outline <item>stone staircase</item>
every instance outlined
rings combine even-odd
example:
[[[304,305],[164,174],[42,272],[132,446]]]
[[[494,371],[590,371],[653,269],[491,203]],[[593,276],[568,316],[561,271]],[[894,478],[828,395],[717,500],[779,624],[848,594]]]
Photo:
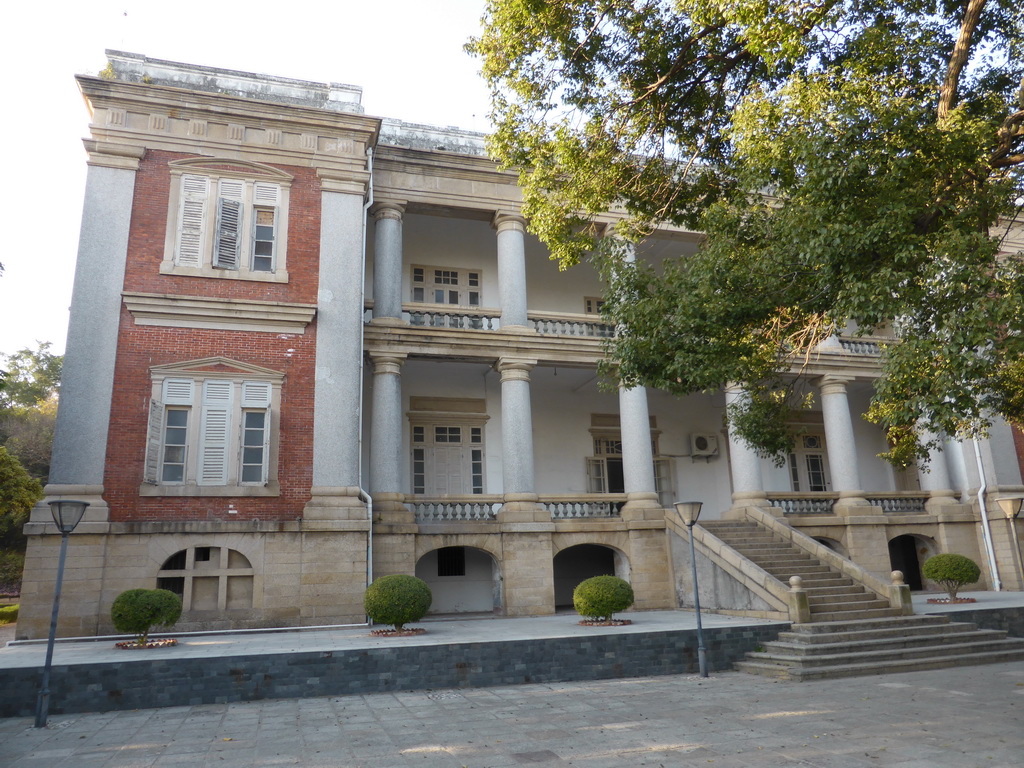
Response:
[[[752,673],[794,680],[822,679],[980,664],[1024,659],[1024,639],[1007,637],[1007,632],[978,629],[975,624],[951,622],[947,616],[905,616],[880,597],[752,521],[720,521],[702,522],[704,528],[783,583],[798,575],[807,594],[811,617],[810,623],[794,624],[791,631],[781,633],[777,641],[766,643],[765,650],[746,654],[748,660],[736,663],[735,668]]]

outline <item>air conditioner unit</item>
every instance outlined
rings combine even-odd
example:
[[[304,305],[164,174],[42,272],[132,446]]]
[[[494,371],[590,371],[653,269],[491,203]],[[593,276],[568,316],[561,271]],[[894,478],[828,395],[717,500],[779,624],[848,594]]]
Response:
[[[718,443],[718,435],[707,433],[695,433],[690,436],[691,457],[709,457],[718,455],[719,450]]]

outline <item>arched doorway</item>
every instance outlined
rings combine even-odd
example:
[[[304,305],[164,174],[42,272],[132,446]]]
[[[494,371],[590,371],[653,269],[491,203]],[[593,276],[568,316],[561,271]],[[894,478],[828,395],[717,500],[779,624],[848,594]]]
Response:
[[[503,606],[500,572],[496,560],[486,551],[472,547],[450,546],[430,551],[417,562],[415,575],[427,583],[432,592],[433,599],[429,614],[500,612]]]
[[[610,547],[593,544],[581,544],[563,549],[555,555],[553,562],[554,590],[555,594],[555,608],[573,608],[573,591],[580,582],[597,575],[615,575],[628,579],[628,566],[623,555]]]
[[[924,589],[920,565],[937,551],[933,542],[925,538],[911,534],[903,534],[892,539],[888,542],[889,556],[891,568],[903,572],[905,583],[910,587],[911,591],[920,591]]]

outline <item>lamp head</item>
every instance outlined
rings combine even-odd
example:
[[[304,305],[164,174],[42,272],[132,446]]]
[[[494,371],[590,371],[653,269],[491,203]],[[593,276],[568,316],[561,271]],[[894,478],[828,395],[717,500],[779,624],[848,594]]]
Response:
[[[1003,497],[996,500],[1003,511],[1007,519],[1014,519],[1018,517],[1024,502],[1024,497]]]
[[[63,534],[69,534],[76,528],[84,515],[86,508],[91,504],[87,502],[75,500],[55,500],[49,502],[53,519],[59,531]]]
[[[701,512],[702,502],[696,501],[689,501],[687,502],[676,502],[674,506],[686,525],[690,527],[696,523]]]

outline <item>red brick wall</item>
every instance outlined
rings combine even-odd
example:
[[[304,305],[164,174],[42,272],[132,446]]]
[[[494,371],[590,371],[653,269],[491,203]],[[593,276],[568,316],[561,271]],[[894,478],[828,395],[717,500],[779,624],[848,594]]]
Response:
[[[315,321],[302,335],[255,332],[136,326],[128,310],[122,307],[105,478],[105,497],[110,507],[112,521],[240,519],[294,519],[300,516],[312,483],[312,438],[315,354]],[[282,391],[278,475],[281,496],[270,498],[246,497],[140,497],[147,440],[148,415],[152,386],[149,367],[219,356],[279,371],[285,375]],[[319,253],[320,185],[313,169],[277,166],[295,177],[290,190],[287,264],[289,283],[281,284],[240,280],[161,275],[158,269],[163,258],[169,199],[170,173],[166,162],[186,155],[150,150],[141,163],[136,179],[125,279],[125,291],[307,303],[316,303]],[[232,503],[239,513],[227,516],[228,503]]]

